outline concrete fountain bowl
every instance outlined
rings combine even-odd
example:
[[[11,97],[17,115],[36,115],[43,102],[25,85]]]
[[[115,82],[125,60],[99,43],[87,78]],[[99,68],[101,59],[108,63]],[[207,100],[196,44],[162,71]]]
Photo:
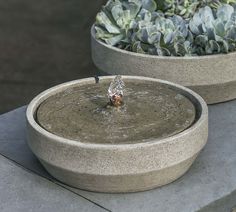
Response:
[[[164,85],[187,98],[193,105],[196,111],[194,121],[191,125],[182,131],[176,134],[161,138],[153,138],[131,143],[88,143],[63,137],[50,132],[41,126],[37,121],[37,115],[40,105],[48,99],[53,96],[68,89],[72,89],[84,85],[90,86],[95,83],[94,78],[90,78],[68,82],[51,88],[40,94],[32,100],[27,109],[27,125],[28,145],[48,172],[57,179],[62,182],[71,186],[91,191],[102,192],[117,193],[143,191],[155,188],[172,182],[184,174],[190,167],[207,142],[208,132],[208,111],[207,106],[203,99],[197,94],[189,89],[176,84],[161,80],[143,77],[121,76],[126,81],[131,81],[143,83],[150,82],[159,85]],[[100,84],[110,82],[114,77],[100,77]]]

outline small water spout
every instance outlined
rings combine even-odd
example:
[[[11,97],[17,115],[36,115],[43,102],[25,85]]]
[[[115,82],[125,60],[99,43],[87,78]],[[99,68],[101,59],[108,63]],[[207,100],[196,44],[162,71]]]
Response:
[[[108,89],[108,97],[112,106],[118,107],[122,105],[123,104],[123,100],[122,99],[124,94],[124,90],[125,84],[120,75],[117,75],[111,83]]]

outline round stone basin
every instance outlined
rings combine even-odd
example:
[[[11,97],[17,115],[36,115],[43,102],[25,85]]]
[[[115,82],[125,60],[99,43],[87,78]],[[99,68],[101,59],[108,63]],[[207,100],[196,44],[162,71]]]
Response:
[[[162,83],[141,81],[125,80],[126,87],[124,105],[119,108],[108,106],[107,88],[109,87],[109,82],[95,83],[88,86],[83,85],[72,88],[68,88],[63,91],[51,96],[40,105],[37,111],[37,121],[43,128],[52,133],[65,138],[87,143],[123,144],[126,143],[138,143],[143,142],[148,139],[160,139],[174,135],[182,131],[191,126],[195,119],[195,109],[194,105],[188,98],[181,94],[176,90],[174,90],[168,85]]]
[[[27,110],[28,134],[28,144],[48,172],[57,179],[69,185],[83,189],[101,192],[127,192],[142,191],[164,185],[173,181],[184,174],[189,168],[206,143],[208,134],[208,113],[206,104],[200,96],[187,88],[165,81],[142,77],[122,76],[126,86],[124,96],[124,104],[120,107],[113,107],[108,104],[107,89],[114,76],[100,77],[99,84],[93,78],[89,78],[65,83],[47,90],[32,100]]]

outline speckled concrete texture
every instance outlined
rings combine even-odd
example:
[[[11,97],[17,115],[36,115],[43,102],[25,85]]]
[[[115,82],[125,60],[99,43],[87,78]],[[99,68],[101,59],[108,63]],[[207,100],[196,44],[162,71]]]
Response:
[[[160,212],[194,212],[203,210],[205,212],[231,212],[230,210],[236,206],[235,202],[236,198],[236,153],[235,155],[236,144],[235,140],[236,134],[235,128],[236,124],[236,100],[224,103],[209,106],[209,138],[207,144],[187,173],[182,177],[170,184],[159,188],[144,192],[121,194],[111,194],[90,192],[70,187],[58,182],[57,180],[47,173],[27,145],[25,132],[26,126],[26,119],[25,117],[26,107],[19,108],[6,114],[0,115],[0,154],[22,166],[24,169],[41,176],[58,185],[59,184],[67,189],[108,209],[113,212]],[[9,181],[4,181],[4,174],[5,170],[0,170],[0,181],[7,182],[11,185],[15,183],[8,177]],[[12,199],[8,198],[5,202],[0,201],[0,205],[12,205]],[[6,187],[0,190],[0,198],[5,195],[5,190],[10,188]],[[24,193],[25,198],[30,200],[32,192]],[[52,194],[55,190],[51,187],[48,193],[50,197],[55,198]],[[12,186],[12,193],[19,192],[17,188]],[[19,206],[24,207],[25,201],[19,201]],[[40,211],[40,208],[34,207],[34,212]],[[37,204],[31,201],[32,205]],[[14,173],[16,179],[18,175]],[[37,175],[35,179],[37,182]],[[18,183],[22,184],[20,180]]]
[[[91,31],[91,35],[92,57],[95,64],[99,69],[109,74],[138,75],[148,77],[152,77],[166,80],[186,86],[192,89],[202,96],[207,103],[210,104],[227,101],[236,98],[236,53],[224,54],[208,56],[182,57],[170,57],[152,56],[130,52],[106,45],[102,42],[95,39],[94,30],[92,27]]]
[[[171,137],[160,140],[152,140],[147,142],[135,144],[114,145],[98,144],[88,144],[59,137],[48,132],[39,126],[34,119],[34,114],[41,102],[50,96],[67,88],[75,86],[79,83],[84,84],[94,83],[94,78],[89,78],[70,82],[52,88],[37,96],[29,105],[27,111],[28,135],[28,143],[31,149],[45,167],[53,176],[61,181],[73,186],[88,190],[103,192],[131,192],[145,190],[157,187],[171,182],[184,174],[189,168],[198,154],[206,144],[208,135],[208,110],[204,101],[200,96],[188,89],[172,83],[151,78],[123,76],[124,79],[129,79],[147,81],[159,82],[167,84],[189,98],[194,104],[198,113],[196,121],[191,127],[180,133]],[[103,77],[99,80],[110,80],[114,77]]]

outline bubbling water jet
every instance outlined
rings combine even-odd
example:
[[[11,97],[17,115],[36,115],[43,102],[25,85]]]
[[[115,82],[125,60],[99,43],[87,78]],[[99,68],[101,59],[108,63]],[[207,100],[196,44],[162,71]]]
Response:
[[[117,75],[110,84],[110,85],[108,89],[108,97],[110,101],[110,105],[117,107],[121,106],[123,103],[123,99],[125,84],[120,75]]]

